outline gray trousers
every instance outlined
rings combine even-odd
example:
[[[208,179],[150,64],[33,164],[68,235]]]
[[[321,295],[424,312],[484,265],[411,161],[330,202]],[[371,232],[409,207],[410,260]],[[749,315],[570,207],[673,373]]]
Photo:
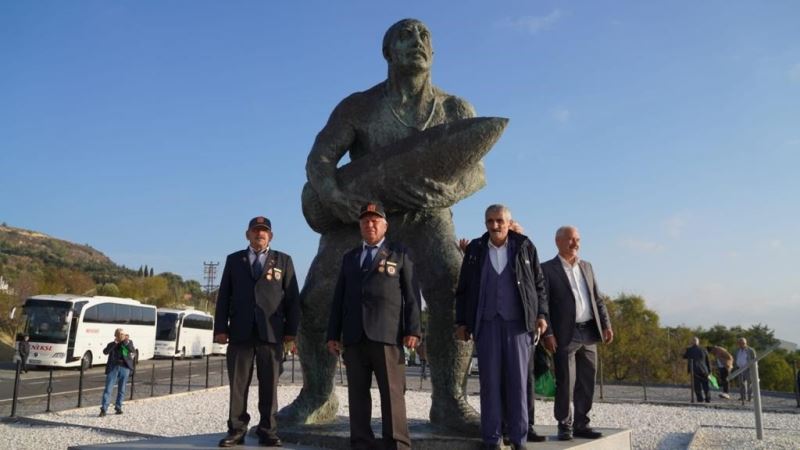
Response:
[[[554,406],[554,415],[559,424],[579,428],[587,427],[590,421],[588,414],[592,407],[595,382],[597,350],[597,332],[590,329],[584,331],[576,329],[572,342],[567,345],[559,345],[554,356],[556,387],[556,392]]]
[[[230,404],[228,426],[229,431],[240,430],[246,432],[250,418],[247,412],[247,400],[255,363],[259,386],[259,398],[258,407],[260,415],[260,419],[257,431],[262,435],[272,438],[277,437],[277,385],[284,347],[280,344],[256,343],[236,344],[232,343],[228,345],[226,357],[230,389]]]
[[[750,373],[751,373],[750,369],[749,369],[738,375],[739,380],[740,390],[740,400],[752,400],[752,392],[750,384],[751,380]]]

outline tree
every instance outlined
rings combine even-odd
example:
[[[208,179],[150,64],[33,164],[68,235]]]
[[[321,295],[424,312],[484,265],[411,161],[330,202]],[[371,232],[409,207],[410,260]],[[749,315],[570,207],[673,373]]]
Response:
[[[150,268],[149,277],[153,277],[154,275],[154,270],[152,267]]]
[[[774,331],[769,329],[767,326],[759,323],[750,327],[749,329],[744,332],[744,336],[747,338],[747,342],[750,347],[752,347],[758,351],[765,351],[778,345],[779,341],[774,336]]]
[[[143,268],[140,264],[139,270],[138,268],[137,276],[142,277],[143,277]]]
[[[664,335],[659,328],[659,317],[655,312],[646,308],[643,297],[623,293],[613,301],[606,301],[615,334],[615,341],[602,353],[607,354],[607,360],[610,375],[619,381],[632,378],[640,380],[654,376],[659,377],[667,374],[661,374],[663,367],[663,357],[658,347],[663,347]]]

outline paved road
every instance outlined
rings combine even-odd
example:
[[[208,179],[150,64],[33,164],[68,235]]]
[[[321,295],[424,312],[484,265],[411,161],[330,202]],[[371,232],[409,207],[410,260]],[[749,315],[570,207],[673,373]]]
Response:
[[[649,386],[645,389],[640,385],[622,385],[604,385],[601,399],[600,386],[596,388],[596,401],[631,403],[689,404],[690,396],[688,386]],[[141,362],[134,378],[134,398],[167,395],[170,391],[171,360],[153,360]],[[16,414],[22,416],[44,412],[47,408],[47,389],[49,382],[50,370],[34,369],[22,375]],[[63,410],[78,406],[79,371],[75,369],[59,369],[54,370],[50,410]],[[173,393],[200,390],[206,387],[206,359],[201,359],[175,360],[172,388]],[[95,367],[84,373],[82,406],[99,405],[105,378],[102,367]],[[10,416],[15,374],[10,363],[0,363],[0,416]],[[800,412],[793,394],[764,392],[762,403],[766,410],[793,412]],[[223,356],[213,356],[208,359],[208,383],[210,388],[228,383]],[[431,391],[430,377],[421,378],[421,366],[407,367],[407,389],[418,391]],[[284,371],[280,379],[281,384],[302,384],[302,375],[299,361],[294,361],[294,370],[291,359],[284,362]],[[731,400],[715,398],[708,407],[752,409],[752,404],[740,405],[735,394]],[[479,390],[477,375],[472,375],[467,381],[467,394],[477,394]],[[346,384],[344,373],[337,371],[334,382],[338,384]],[[131,390],[129,385],[127,394],[129,399]],[[255,376],[253,382],[258,383]]]

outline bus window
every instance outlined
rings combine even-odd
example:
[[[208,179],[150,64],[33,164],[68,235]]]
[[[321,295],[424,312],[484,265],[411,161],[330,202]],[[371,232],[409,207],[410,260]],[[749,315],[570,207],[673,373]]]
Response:
[[[131,313],[131,306],[127,305],[123,305],[117,304],[115,307],[115,314],[114,323],[121,324],[126,324],[130,323]]]
[[[143,324],[145,325],[149,325],[151,326],[156,324],[156,309],[154,308],[142,308],[144,309],[143,318]]]
[[[86,310],[84,317],[84,322],[89,323],[95,323],[99,322],[99,304],[94,306],[90,307]]]
[[[70,302],[47,301],[28,299],[24,305],[25,321],[25,331],[30,337],[30,341],[34,342],[57,343],[65,343],[67,340],[67,336],[69,328],[68,317],[71,307]]]
[[[98,305],[98,321],[102,323],[114,323],[115,315],[115,305],[111,303],[106,303]]]
[[[177,337],[178,314],[174,313],[159,313],[156,328],[156,340],[169,341],[174,341]]]

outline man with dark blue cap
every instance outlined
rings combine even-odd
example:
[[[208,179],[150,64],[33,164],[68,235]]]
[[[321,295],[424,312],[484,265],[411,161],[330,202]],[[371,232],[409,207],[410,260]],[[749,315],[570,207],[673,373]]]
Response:
[[[261,445],[280,446],[281,442],[277,434],[277,385],[283,353],[283,344],[294,340],[299,322],[298,286],[291,257],[284,253],[271,249],[269,245],[273,236],[270,220],[260,215],[250,220],[246,234],[250,247],[228,255],[223,272],[217,299],[214,328],[215,343],[227,344],[227,364],[230,386],[230,404],[227,435],[219,442],[219,447],[230,447],[244,442],[250,417],[247,411],[247,395],[253,372],[253,364],[255,360],[259,385],[259,407],[260,419],[256,432]]]

